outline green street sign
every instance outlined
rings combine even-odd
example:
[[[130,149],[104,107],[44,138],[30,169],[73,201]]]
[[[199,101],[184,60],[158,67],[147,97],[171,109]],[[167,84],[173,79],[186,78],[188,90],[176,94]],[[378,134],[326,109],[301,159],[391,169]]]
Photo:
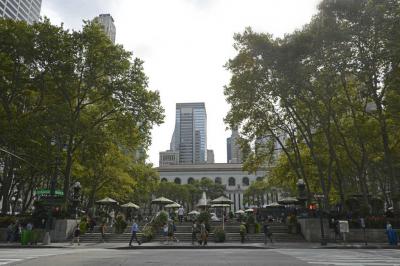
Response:
[[[34,193],[35,196],[41,196],[50,195],[50,190],[48,189],[42,189],[38,190],[35,190]],[[59,190],[55,190],[55,195],[59,196],[63,196],[64,195],[63,191]]]

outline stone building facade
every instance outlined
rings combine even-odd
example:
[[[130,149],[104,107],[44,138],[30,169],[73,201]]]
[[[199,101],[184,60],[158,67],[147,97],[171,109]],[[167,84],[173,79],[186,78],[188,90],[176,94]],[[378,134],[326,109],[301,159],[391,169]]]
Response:
[[[243,195],[248,186],[255,181],[263,178],[267,178],[267,169],[262,169],[254,174],[250,174],[242,170],[242,164],[214,163],[216,164],[179,165],[167,165],[156,168],[160,176],[160,180],[163,182],[174,182],[178,184],[187,184],[192,182],[195,180],[200,180],[203,178],[208,178],[217,183],[220,183],[225,186],[226,192],[226,196],[230,198],[234,203],[231,209],[233,212],[244,208],[244,199]],[[264,199],[266,204],[276,201],[278,195],[265,195]]]

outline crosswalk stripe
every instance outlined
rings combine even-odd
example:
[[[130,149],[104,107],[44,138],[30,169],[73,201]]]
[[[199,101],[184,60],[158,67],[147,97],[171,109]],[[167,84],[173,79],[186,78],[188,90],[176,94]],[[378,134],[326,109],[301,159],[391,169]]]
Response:
[[[335,251],[331,250],[315,250],[311,252],[310,250],[277,250],[277,252],[285,255],[289,255],[306,262],[310,264],[343,266],[345,265],[360,266],[364,265],[368,266],[372,265],[381,266],[400,266],[400,260],[397,252],[383,251],[380,254],[368,252],[354,251],[349,251],[339,250]]]

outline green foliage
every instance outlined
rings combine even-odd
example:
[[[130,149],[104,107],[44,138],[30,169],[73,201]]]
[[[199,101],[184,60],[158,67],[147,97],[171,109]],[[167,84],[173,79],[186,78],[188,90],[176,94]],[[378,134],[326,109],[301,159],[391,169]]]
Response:
[[[247,225],[252,225],[256,224],[255,217],[253,214],[249,214],[247,217],[246,222]]]
[[[395,25],[400,21],[400,3],[396,1],[335,1],[323,0],[319,6],[319,13],[303,28],[281,38],[273,38],[271,34],[253,32],[249,27],[234,37],[237,55],[226,64],[226,68],[232,73],[232,77],[225,89],[226,100],[231,104],[231,109],[225,119],[231,128],[239,128],[242,146],[251,147],[244,165],[246,170],[254,172],[262,166],[275,164],[266,187],[279,186],[292,191],[296,191],[296,183],[299,178],[304,179],[309,200],[315,192],[324,194],[324,205],[327,209],[331,203],[339,201],[344,205],[345,198],[358,193],[365,213],[370,211],[369,195],[379,195],[381,199],[398,201],[400,179],[396,172],[400,171],[400,147],[397,143],[400,126],[400,110],[398,106],[400,73],[392,64],[398,64],[400,56],[400,35]],[[275,143],[280,144],[282,152],[277,157],[274,150]],[[257,195],[257,185],[247,191],[248,196]],[[380,184],[386,184],[384,189]]]
[[[153,222],[154,226],[158,228],[167,223],[168,221],[168,213],[164,211],[161,211],[156,217]]]
[[[225,242],[226,238],[226,234],[224,230],[222,228],[218,227],[217,226],[214,230],[214,240],[216,243],[220,243]]]
[[[200,213],[197,218],[197,221],[200,223],[204,222],[206,225],[209,224],[210,220],[211,220],[211,216],[209,212],[204,211]]]
[[[256,223],[255,226],[255,233],[261,233],[261,225],[258,223]]]
[[[147,227],[146,225],[142,231],[143,236],[142,238],[143,242],[147,242],[151,241],[154,237],[156,231],[155,231],[153,227],[148,225]]]
[[[79,224],[79,227],[81,234],[85,234],[87,232],[88,226],[86,219],[82,219]]]
[[[288,223],[293,225],[297,224],[297,219],[296,215],[292,214],[288,216]]]
[[[15,223],[17,219],[16,218],[15,216],[0,216],[0,228],[4,228],[8,227],[11,223]]]
[[[116,233],[120,234],[124,232],[127,226],[127,223],[124,216],[122,215],[117,215],[115,222],[115,227]]]
[[[0,35],[4,41],[0,45],[0,129],[0,146],[13,154],[0,152],[0,162],[4,167],[5,176],[0,179],[2,187],[1,196],[3,200],[2,212],[5,213],[16,187],[19,191],[15,195],[22,195],[22,212],[26,211],[34,195],[33,190],[37,188],[47,188],[51,178],[57,176],[57,189],[63,189],[66,201],[72,183],[79,180],[83,186],[82,192],[89,199],[88,204],[90,208],[96,199],[106,194],[120,200],[127,200],[136,187],[138,191],[143,191],[147,184],[152,189],[156,175],[150,172],[144,162],[145,157],[136,157],[136,150],[146,150],[150,143],[150,132],[153,126],[162,123],[164,117],[158,92],[148,89],[148,80],[144,72],[142,61],[118,45],[112,44],[98,24],[86,21],[82,30],[73,32],[51,24],[48,20],[30,25],[24,22],[0,18]],[[136,176],[134,171],[143,167],[142,172],[152,176],[148,182]],[[151,193],[142,193],[147,197]]]

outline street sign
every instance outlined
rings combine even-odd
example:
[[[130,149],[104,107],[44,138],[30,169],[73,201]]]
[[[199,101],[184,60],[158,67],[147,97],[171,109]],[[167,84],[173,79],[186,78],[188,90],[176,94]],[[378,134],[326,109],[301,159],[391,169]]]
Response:
[[[50,195],[50,190],[48,189],[42,189],[38,190],[35,190],[34,193],[35,196],[45,196]],[[55,190],[55,195],[59,196],[63,196],[64,195],[63,191],[59,190]]]
[[[344,220],[339,220],[339,228],[341,233],[348,233],[349,231],[349,226],[348,221]]]

